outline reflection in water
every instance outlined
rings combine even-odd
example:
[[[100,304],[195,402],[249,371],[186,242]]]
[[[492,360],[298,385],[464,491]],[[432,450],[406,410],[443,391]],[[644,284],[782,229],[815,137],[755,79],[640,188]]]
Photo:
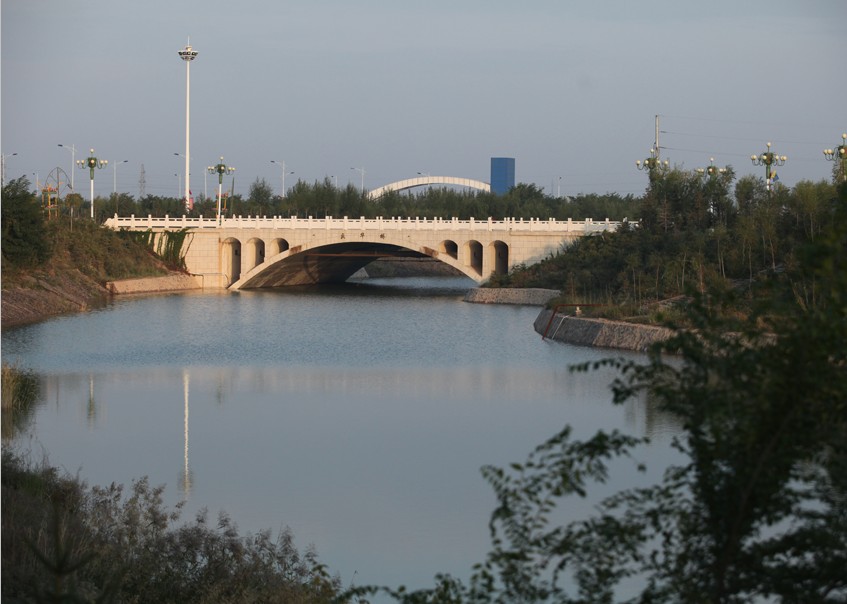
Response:
[[[183,429],[184,437],[184,458],[183,469],[180,476],[180,483],[183,496],[187,499],[190,493],[193,477],[189,467],[188,446],[189,424],[189,373],[187,369],[183,369],[183,381],[184,413]]]
[[[89,374],[89,392],[87,408],[87,416],[89,427],[94,428],[96,424],[97,414],[97,406],[94,395],[94,378],[93,374]]]
[[[125,483],[147,476],[153,485],[166,484],[166,504],[185,502],[186,517],[204,507],[229,513],[243,532],[290,527],[302,548],[314,543],[322,561],[348,585],[355,571],[357,583],[429,586],[435,573],[443,571],[462,576],[489,550],[487,518],[494,503],[492,493],[479,474],[481,465],[521,462],[534,447],[568,423],[577,437],[587,437],[600,427],[652,435],[659,445],[643,453],[660,474],[669,456],[661,441],[674,431],[645,401],[633,401],[622,408],[611,405],[610,370],[572,374],[568,365],[608,357],[610,353],[542,341],[532,328],[537,308],[465,304],[455,288],[382,293],[378,287],[339,288],[327,291],[213,293],[123,300],[102,311],[65,318],[3,334],[3,352],[40,373],[44,394],[28,436],[17,436],[15,446],[48,453],[50,462],[78,474],[90,484]],[[121,342],[111,336],[118,330],[129,335]],[[192,453],[189,461],[189,404]]]

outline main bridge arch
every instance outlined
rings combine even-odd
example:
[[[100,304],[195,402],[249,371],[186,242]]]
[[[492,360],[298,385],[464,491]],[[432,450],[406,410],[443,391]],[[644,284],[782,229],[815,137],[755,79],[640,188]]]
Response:
[[[345,281],[358,271],[377,259],[395,257],[432,258],[446,264],[480,284],[493,274],[505,274],[508,270],[508,244],[498,240],[485,244],[475,240],[457,242],[445,239],[434,249],[427,246],[418,246],[382,234],[378,240],[371,240],[363,234],[361,238],[338,242],[304,243],[290,248],[285,241],[273,243],[272,249],[280,250],[267,258],[251,251],[251,243],[245,244],[233,239],[227,240],[222,250],[222,265],[233,267],[228,274],[229,288],[233,290],[321,283],[336,283]],[[239,255],[244,264],[237,268],[233,255]],[[488,275],[484,276],[484,269],[490,264]],[[248,253],[239,251],[246,245]],[[250,266],[251,259],[256,265]]]
[[[491,192],[490,184],[478,180],[458,177],[440,176],[421,176],[419,177],[406,179],[387,184],[371,191],[368,194],[369,199],[376,199],[388,192],[405,190],[421,186],[432,185],[450,185],[461,186],[476,189],[485,192]]]

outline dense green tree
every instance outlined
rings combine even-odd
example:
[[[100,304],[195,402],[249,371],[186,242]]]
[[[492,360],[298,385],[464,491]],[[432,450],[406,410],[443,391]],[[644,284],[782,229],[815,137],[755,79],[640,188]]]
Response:
[[[264,211],[270,209],[273,196],[273,192],[272,188],[265,178],[257,178],[250,186],[248,196],[248,200],[251,208],[256,208],[254,214],[262,215]]]
[[[45,234],[45,222],[39,200],[30,190],[30,182],[24,177],[11,181],[3,187],[2,194],[2,245],[2,260],[4,266],[25,267],[36,267],[47,261],[50,256],[50,246]]]
[[[705,296],[693,292],[686,329],[651,350],[646,361],[621,358],[581,365],[579,371],[608,365],[620,371],[611,388],[617,405],[638,396],[678,420],[683,429],[672,443],[681,455],[678,463],[671,462],[658,484],[621,490],[596,504],[592,516],[562,525],[556,522],[556,507],[568,497],[585,497],[595,483],[605,483],[621,461],[640,471],[639,450],[645,439],[602,429],[587,439],[576,439],[568,426],[536,448],[525,461],[505,468],[489,466],[482,470],[499,500],[490,520],[493,548],[466,586],[452,577],[438,576],[436,589],[408,593],[401,590],[384,590],[402,602],[519,602],[604,603],[616,601],[651,603],[847,602],[847,407],[847,218],[847,190],[844,186],[833,219],[814,242],[798,250],[799,272],[816,276],[820,296],[815,306],[798,299],[790,282],[773,275],[762,284],[751,313],[738,315],[732,290],[711,289]]]

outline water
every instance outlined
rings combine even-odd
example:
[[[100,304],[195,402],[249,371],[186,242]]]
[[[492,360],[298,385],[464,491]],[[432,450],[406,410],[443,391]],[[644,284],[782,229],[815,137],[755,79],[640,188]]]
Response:
[[[208,292],[120,299],[103,309],[2,332],[3,360],[39,372],[43,398],[30,425],[8,444],[78,475],[91,484],[128,483],[145,475],[153,485],[166,484],[166,502],[187,501],[183,519],[206,506],[213,517],[223,510],[235,520],[241,533],[290,527],[301,549],[313,543],[321,559],[344,583],[429,586],[436,572],[468,578],[472,564],[482,560],[489,546],[487,521],[496,501],[479,472],[481,465],[523,461],[529,451],[568,422],[582,436],[613,427],[656,437],[644,458],[659,474],[673,427],[650,414],[639,402],[618,408],[610,405],[609,372],[574,374],[567,369],[573,363],[606,357],[612,353],[542,341],[531,327],[539,309],[532,307],[467,304],[462,301],[469,279],[378,279],[332,287],[233,292]],[[623,473],[610,488],[628,486],[634,478]],[[568,505],[568,514],[587,511],[588,503]]]

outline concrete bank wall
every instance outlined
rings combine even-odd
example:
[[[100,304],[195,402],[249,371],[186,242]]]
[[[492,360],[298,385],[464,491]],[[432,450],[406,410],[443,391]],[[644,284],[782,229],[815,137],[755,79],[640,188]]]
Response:
[[[474,288],[467,292],[464,301],[474,303],[509,304],[543,306],[550,300],[561,293],[557,290],[534,288]]]
[[[141,278],[107,282],[105,287],[109,293],[116,295],[150,293],[201,289],[203,284],[201,277],[183,274],[175,274],[159,277]]]
[[[651,344],[668,339],[674,333],[667,328],[600,319],[575,317],[559,313],[553,316],[553,310],[543,309],[534,322],[534,330],[550,339],[570,344],[636,351],[645,351]]]

